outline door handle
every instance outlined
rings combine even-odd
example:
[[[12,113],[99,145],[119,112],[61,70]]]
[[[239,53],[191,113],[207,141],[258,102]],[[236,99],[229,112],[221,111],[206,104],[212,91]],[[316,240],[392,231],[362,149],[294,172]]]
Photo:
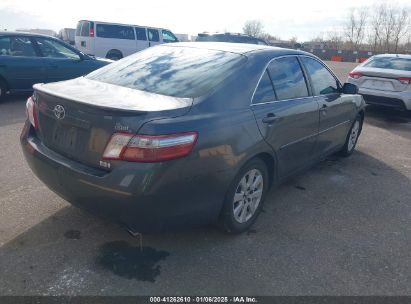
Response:
[[[327,111],[328,106],[325,104],[324,103],[320,109],[321,112],[323,112]]]
[[[262,119],[263,124],[264,123],[271,124],[275,122],[278,118],[279,117],[275,116],[275,114],[269,113],[266,117]]]

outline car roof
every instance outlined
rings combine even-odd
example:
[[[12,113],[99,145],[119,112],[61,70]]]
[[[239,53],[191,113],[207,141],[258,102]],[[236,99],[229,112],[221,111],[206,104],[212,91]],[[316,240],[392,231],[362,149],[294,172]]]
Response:
[[[41,34],[28,32],[14,31],[0,31],[0,36],[11,36],[9,35],[15,36],[19,36],[36,37],[41,37],[52,38],[56,39],[56,37],[48,35]]]
[[[398,58],[411,59],[411,55],[409,54],[380,54],[373,56],[376,57],[387,57]]]
[[[247,37],[249,38],[262,40],[263,39],[257,38],[246,34],[238,33],[224,32],[220,32],[212,33],[206,32],[204,33],[198,33],[198,36],[230,36],[243,37]]]
[[[239,43],[219,42],[181,42],[179,43],[163,44],[163,46],[188,47],[202,49],[214,50],[218,51],[229,52],[241,55],[252,53],[258,53],[262,52],[266,53],[270,53],[273,55],[278,55],[278,56],[287,54],[304,55],[309,55],[315,57],[311,54],[306,52],[290,49],[283,48],[264,45],[252,44]]]
[[[85,19],[77,21],[80,22],[92,22],[96,24],[115,25],[121,26],[138,27],[143,27],[151,29],[155,29],[166,30],[170,31],[169,29],[161,27],[150,26],[133,24],[127,24],[114,22],[110,22],[94,20],[88,20]]]

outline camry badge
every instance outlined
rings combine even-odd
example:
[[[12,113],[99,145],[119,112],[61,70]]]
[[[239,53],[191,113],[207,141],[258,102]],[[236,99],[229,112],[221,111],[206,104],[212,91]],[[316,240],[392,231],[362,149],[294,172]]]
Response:
[[[55,106],[53,111],[56,118],[60,120],[64,118],[65,116],[65,111],[64,107],[60,105],[57,105]]]

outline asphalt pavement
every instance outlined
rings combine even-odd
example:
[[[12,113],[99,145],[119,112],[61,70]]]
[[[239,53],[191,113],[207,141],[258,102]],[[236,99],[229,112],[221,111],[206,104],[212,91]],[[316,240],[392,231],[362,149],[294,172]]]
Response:
[[[52,192],[34,177],[23,158],[19,143],[19,136],[25,117],[25,96],[17,96],[0,103],[0,295],[228,295],[411,295],[411,117],[400,112],[371,107],[367,107],[365,125],[355,153],[349,158],[331,157],[287,181],[269,194],[263,213],[249,232],[238,236],[229,236],[212,227],[207,227],[153,235],[143,235],[141,252],[138,239],[133,238],[120,227],[73,207]],[[342,81],[354,64],[330,63]]]

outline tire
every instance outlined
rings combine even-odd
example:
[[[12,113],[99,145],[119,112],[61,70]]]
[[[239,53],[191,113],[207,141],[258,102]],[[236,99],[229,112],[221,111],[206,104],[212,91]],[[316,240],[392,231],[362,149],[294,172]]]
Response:
[[[118,50],[111,50],[107,53],[106,58],[108,59],[115,60],[119,60],[123,58],[123,57],[122,53]]]
[[[5,100],[7,93],[7,87],[4,81],[0,79],[0,102],[4,100]]]
[[[344,157],[347,157],[351,155],[355,149],[359,137],[361,133],[362,127],[362,117],[358,114],[355,119],[347,135],[345,143],[342,149],[338,154]]]
[[[249,229],[253,223],[254,223],[261,211],[266,194],[269,187],[269,180],[267,168],[265,162],[258,158],[254,158],[243,166],[235,177],[227,193],[220,217],[220,227],[226,232],[233,234],[241,233]],[[253,187],[249,188],[249,178],[253,178],[254,183]]]

